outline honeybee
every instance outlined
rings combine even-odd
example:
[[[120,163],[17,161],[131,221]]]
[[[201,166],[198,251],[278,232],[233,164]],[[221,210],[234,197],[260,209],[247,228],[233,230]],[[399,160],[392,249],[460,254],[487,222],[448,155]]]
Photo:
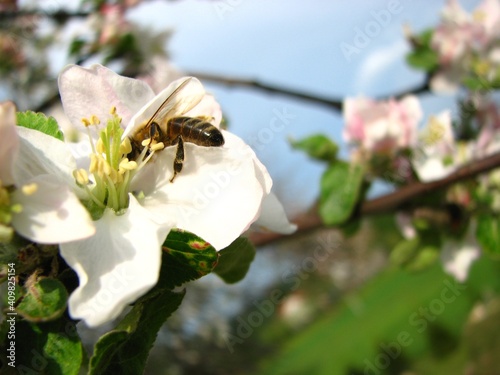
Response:
[[[140,125],[129,137],[132,146],[132,150],[128,155],[128,159],[134,159],[143,151],[144,147],[148,147],[152,144],[162,142],[165,147],[175,145],[177,145],[173,166],[174,173],[169,182],[173,182],[178,173],[180,173],[183,167],[184,157],[184,143],[187,142],[206,147],[220,147],[224,145],[224,139],[221,131],[209,122],[210,118],[201,116],[197,117],[192,117],[182,116],[198,104],[202,100],[203,95],[196,95],[188,96],[186,100],[175,100],[180,93],[192,79],[191,77],[183,81],[163,102],[146,123]],[[143,146],[143,141],[149,138],[149,144]],[[182,115],[180,116],[172,116],[174,113]]]

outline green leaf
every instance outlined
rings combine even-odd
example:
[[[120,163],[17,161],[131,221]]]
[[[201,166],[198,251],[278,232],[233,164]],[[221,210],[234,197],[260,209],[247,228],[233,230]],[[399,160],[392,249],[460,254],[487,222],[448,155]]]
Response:
[[[243,237],[240,237],[234,241],[227,247],[219,252],[220,256],[219,262],[214,272],[226,282],[230,284],[235,283],[243,279],[247,273],[251,263],[255,256],[255,249],[248,239]]]
[[[149,353],[159,330],[167,318],[179,307],[186,292],[177,293],[164,289],[156,288],[140,299],[115,329],[103,335],[95,345],[94,354],[90,360],[89,375],[112,374],[134,375],[143,373]]]
[[[44,322],[56,319],[62,315],[66,308],[66,304],[68,296],[66,289],[62,283],[55,279],[49,278],[42,278],[32,286],[27,286],[27,292],[20,304],[17,307],[17,312],[26,319],[32,322]]]
[[[189,281],[197,279],[211,272],[216,265],[219,257],[218,253],[210,244],[199,237],[189,232],[180,230],[172,230],[165,241],[163,247],[163,253],[162,266],[158,285],[165,288],[172,289]]]
[[[418,251],[420,244],[420,239],[417,237],[415,238],[401,241],[395,246],[390,255],[390,260],[391,264],[398,266],[403,266],[407,264],[414,258]]]
[[[348,220],[353,212],[359,198],[363,182],[364,171],[362,167],[358,165],[351,165],[341,161],[337,161],[328,168],[323,175],[321,181],[321,190],[319,212],[326,225],[338,225]]]
[[[312,158],[324,161],[332,162],[336,160],[338,151],[338,147],[336,143],[332,142],[329,138],[322,134],[318,134],[296,141],[290,140],[292,147],[306,152]]]
[[[70,44],[69,53],[71,56],[76,55],[77,55],[81,52],[82,48],[86,45],[86,42],[82,39],[75,38]]]
[[[496,256],[500,255],[500,218],[488,215],[480,215],[477,222],[476,235],[477,239],[481,246],[482,250],[491,255]]]
[[[438,243],[435,238],[430,237],[425,232],[423,237],[417,237],[399,242],[392,251],[390,257],[390,262],[398,267],[402,267],[412,272],[421,271],[426,269],[433,265],[439,256],[439,247],[435,244]]]
[[[34,129],[46,134],[54,137],[60,140],[64,140],[63,134],[59,128],[56,120],[52,117],[48,117],[41,113],[36,113],[32,111],[28,111],[24,112],[17,112],[17,122],[18,126],[20,126],[31,129]]]
[[[416,272],[417,271],[422,271],[432,266],[436,262],[439,257],[439,249],[435,247],[431,246],[426,246],[420,249],[420,250],[407,266],[406,268],[410,271]]]
[[[414,36],[413,41],[413,50],[406,57],[407,63],[413,67],[417,69],[423,70],[429,72],[435,71],[439,66],[439,58],[437,52],[431,48],[431,42],[433,34],[433,30],[429,29],[421,33],[420,35]]]
[[[74,323],[65,317],[49,323],[35,324],[20,320],[16,321],[16,368],[20,374],[61,375],[75,375],[79,374],[80,369],[84,355],[84,350],[81,342],[76,330]]]
[[[484,77],[476,75],[469,75],[463,78],[462,77],[462,82],[468,89],[478,91],[478,90],[482,90],[489,91],[493,89],[492,84],[487,80]]]
[[[430,49],[418,49],[408,54],[406,58],[407,63],[411,66],[415,68],[429,72],[435,71],[439,66],[439,60],[437,54],[434,50]]]

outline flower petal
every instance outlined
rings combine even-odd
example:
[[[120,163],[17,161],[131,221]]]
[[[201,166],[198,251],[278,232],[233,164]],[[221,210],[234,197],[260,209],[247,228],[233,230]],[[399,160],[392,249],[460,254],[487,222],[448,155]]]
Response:
[[[53,137],[36,130],[19,127],[17,129],[20,144],[18,156],[15,161],[14,170],[13,172],[16,183],[20,186],[27,184],[34,178],[39,175],[47,174],[57,176],[61,179],[63,183],[73,189],[74,192],[81,192],[81,197],[84,197],[82,190],[77,187],[73,176],[73,172],[76,168],[76,163],[69,149],[65,143]]]
[[[14,178],[12,175],[12,162],[15,158],[15,154],[17,153],[18,145],[18,137],[16,133],[16,117],[15,113],[16,109],[14,104],[11,102],[6,102],[1,104],[0,105],[0,180],[5,186],[14,184]]]
[[[14,215],[12,223],[17,232],[23,236],[39,243],[48,243],[52,244],[78,240],[91,236],[96,232],[90,215],[77,198],[71,191],[69,187],[61,183],[57,177],[49,175],[41,175],[34,178],[29,182],[35,187],[34,191],[28,194],[23,193],[22,189],[13,192],[13,201],[22,205],[22,211]]]
[[[154,171],[156,189],[143,202],[144,206],[160,215],[166,215],[176,218],[176,227],[192,232],[209,242],[218,250],[227,246],[251,225],[258,217],[262,200],[270,186],[267,171],[261,169],[252,156],[254,152],[234,135],[224,133],[226,140],[224,147],[203,147],[185,142],[185,156],[184,167],[172,184],[169,180],[173,174],[173,164],[175,147],[168,147],[159,154],[157,160],[150,164]],[[231,145],[238,143],[240,147],[226,147],[227,143]]]
[[[85,240],[61,245],[61,254],[66,261],[78,274],[80,285],[72,294],[69,299],[69,312],[74,319],[83,319],[89,327],[94,327],[105,323],[117,317],[127,305],[146,293],[157,282],[161,261],[161,246],[173,225],[165,223],[161,225],[151,220],[150,214],[140,206],[135,198],[131,195],[129,207],[125,214],[118,216],[111,210],[106,210],[103,217],[95,222],[97,230],[96,235]]]
[[[285,234],[291,234],[297,229],[297,225],[289,223],[286,214],[282,205],[274,193],[270,193],[263,198],[260,216],[259,216],[258,220],[253,224],[262,230],[275,232]]]
[[[73,125],[83,130],[82,118],[88,118],[92,115],[96,115],[100,120],[104,125],[110,116],[111,107],[115,107],[124,124],[127,124],[138,111],[155,96],[153,91],[145,82],[122,76],[103,66],[96,64],[87,69],[76,65],[69,65],[61,73],[58,81],[61,98],[64,110]]]

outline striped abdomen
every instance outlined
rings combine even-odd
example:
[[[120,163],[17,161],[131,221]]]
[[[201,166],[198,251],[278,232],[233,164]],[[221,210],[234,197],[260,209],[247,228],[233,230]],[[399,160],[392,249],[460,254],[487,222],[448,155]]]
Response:
[[[165,138],[168,139],[169,145],[165,144],[165,146],[171,145],[177,143],[177,139],[180,135],[183,141],[193,143],[200,146],[213,147],[222,146],[224,143],[224,139],[221,132],[213,125],[203,119],[194,117],[175,117],[168,120],[167,127],[167,133]]]

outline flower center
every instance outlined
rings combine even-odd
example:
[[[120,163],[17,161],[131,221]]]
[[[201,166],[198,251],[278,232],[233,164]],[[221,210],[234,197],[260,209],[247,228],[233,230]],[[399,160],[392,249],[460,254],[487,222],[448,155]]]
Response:
[[[126,137],[122,139],[123,131],[121,124],[122,119],[116,114],[116,109],[112,107],[111,116],[104,128],[99,131],[99,137],[95,143],[88,131],[92,152],[90,156],[90,164],[88,172],[83,169],[75,170],[73,175],[78,185],[82,187],[87,191],[91,201],[89,209],[94,219],[98,218],[106,208],[111,208],[118,214],[122,214],[128,207],[129,201],[130,185],[133,177],[145,164],[151,158],[157,147],[147,145],[135,161],[129,160],[127,156],[132,150],[130,140]],[[81,120],[88,130],[90,126],[100,126],[101,122],[96,115]],[[93,182],[89,177],[89,173],[93,175]],[[149,155],[145,156],[149,149]]]

